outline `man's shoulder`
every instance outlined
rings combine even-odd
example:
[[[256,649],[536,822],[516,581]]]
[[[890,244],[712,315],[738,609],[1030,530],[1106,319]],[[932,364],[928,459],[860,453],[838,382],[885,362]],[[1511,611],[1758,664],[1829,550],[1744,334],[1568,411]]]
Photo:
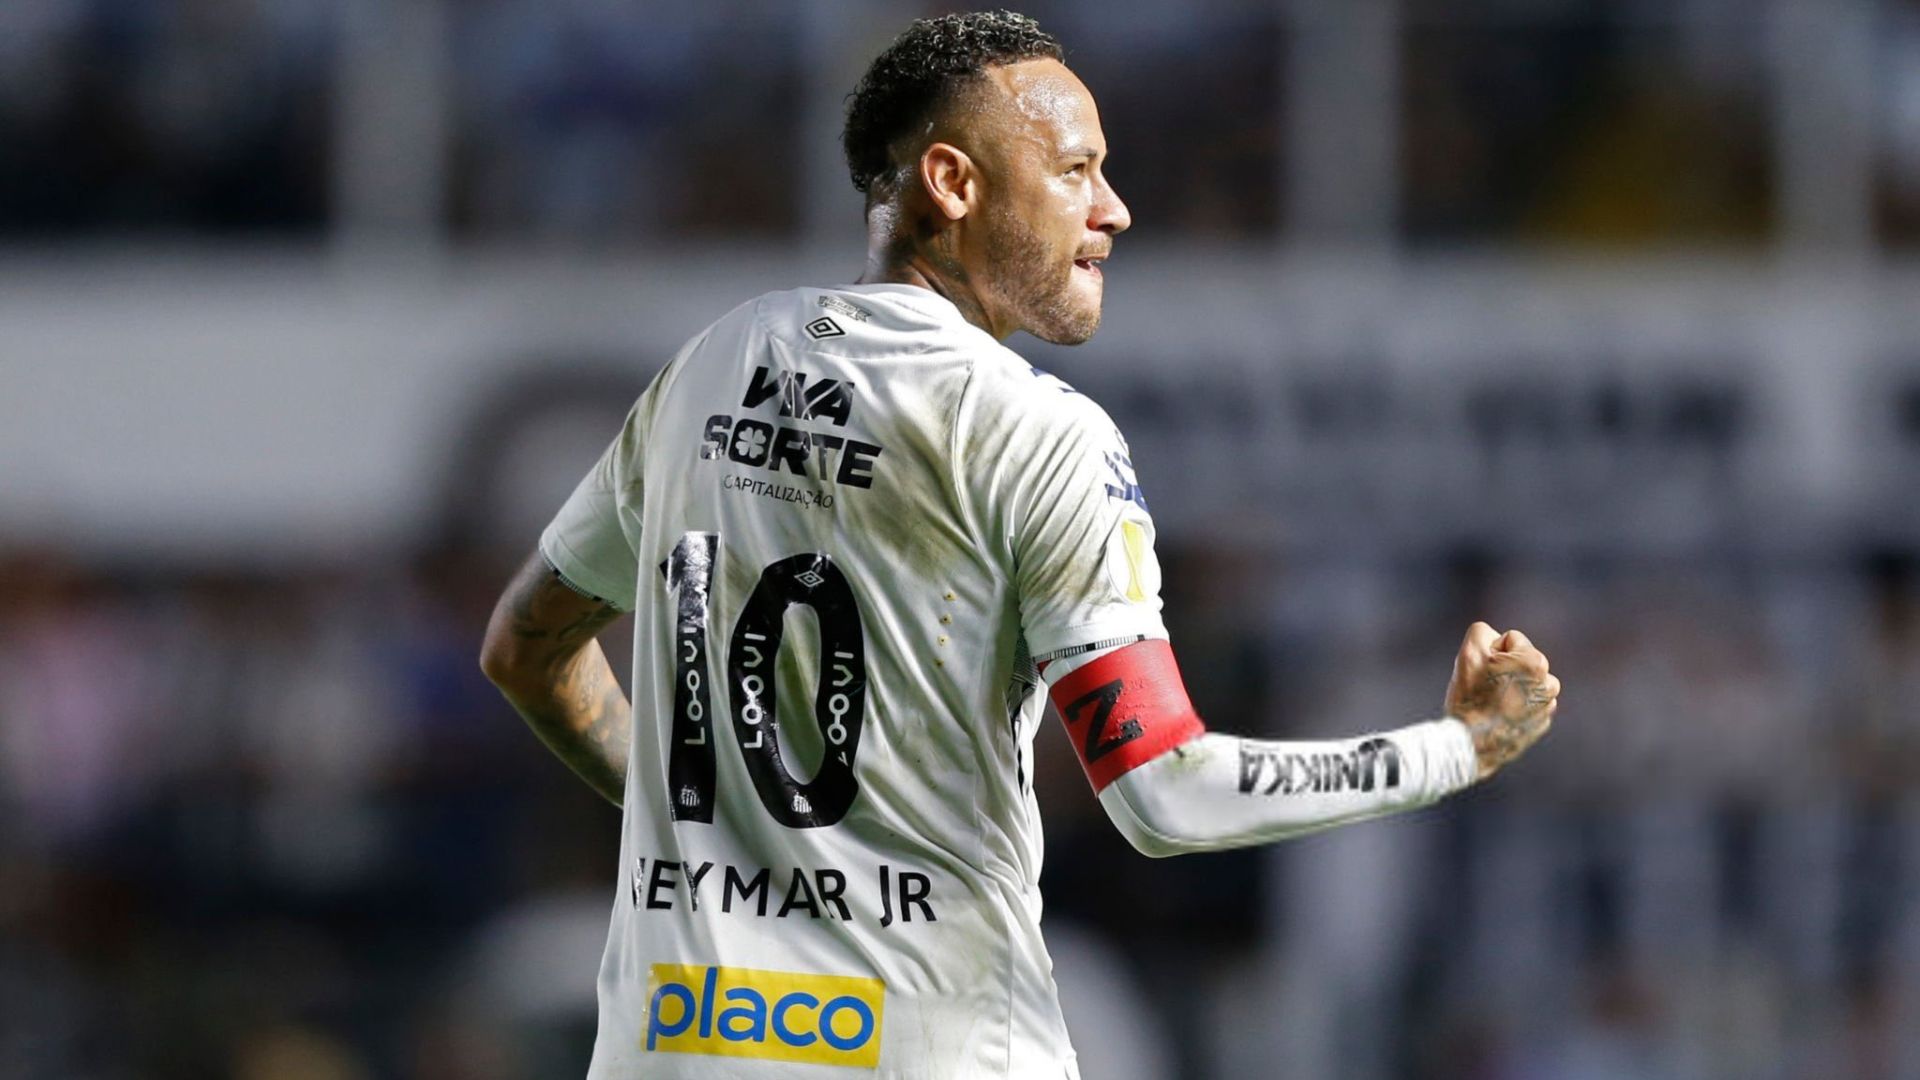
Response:
[[[975,369],[968,411],[976,422],[1006,430],[1009,435],[1030,438],[1049,434],[1064,435],[1088,431],[1104,434],[1113,430],[1115,425],[1103,407],[1059,375],[1031,363],[1002,345],[997,355],[983,356]]]
[[[709,327],[700,337],[730,356],[740,356],[752,337],[780,341],[790,358],[824,354],[859,361],[882,360],[891,379],[923,380],[933,375],[922,363],[948,369],[960,394],[955,422],[990,441],[1027,443],[1114,433],[1114,423],[1102,407],[1062,377],[1039,366],[963,318],[951,302],[929,290],[901,283],[795,287],[767,292],[742,303]]]

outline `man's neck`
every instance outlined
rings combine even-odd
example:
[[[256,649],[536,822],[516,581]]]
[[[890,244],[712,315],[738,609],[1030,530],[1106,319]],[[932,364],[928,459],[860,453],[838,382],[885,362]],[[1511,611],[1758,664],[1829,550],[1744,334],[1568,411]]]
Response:
[[[900,283],[927,289],[949,300],[966,320],[1002,341],[1012,332],[997,330],[974,293],[968,273],[954,250],[954,234],[950,229],[934,235],[924,244],[902,234],[894,226],[894,215],[877,209],[869,218],[869,243],[867,259],[858,283]]]

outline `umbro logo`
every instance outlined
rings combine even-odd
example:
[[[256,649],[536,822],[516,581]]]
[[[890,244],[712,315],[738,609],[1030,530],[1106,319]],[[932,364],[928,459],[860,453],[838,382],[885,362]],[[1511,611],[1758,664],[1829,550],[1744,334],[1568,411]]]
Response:
[[[826,338],[844,336],[845,332],[831,317],[823,316],[805,324],[804,328],[808,335],[816,340]]]

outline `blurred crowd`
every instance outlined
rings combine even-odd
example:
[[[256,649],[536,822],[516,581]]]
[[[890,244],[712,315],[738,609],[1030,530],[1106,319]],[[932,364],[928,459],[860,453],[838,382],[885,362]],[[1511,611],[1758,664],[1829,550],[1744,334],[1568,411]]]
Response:
[[[1157,862],[1134,855],[1104,820],[1057,733],[1042,732],[1039,788],[1048,818],[1047,920],[1061,930],[1063,983],[1094,967],[1109,974],[1077,997],[1114,1010],[1081,1030],[1124,1027],[1145,1047],[1101,1077],[1265,1075],[1281,1059],[1303,1076],[1495,1080],[1900,1078],[1920,1067],[1920,937],[1902,909],[1920,881],[1920,735],[1908,699],[1920,685],[1920,577],[1914,551],[1882,550],[1828,563],[1527,565],[1482,550],[1392,566],[1178,545],[1167,552],[1169,621],[1196,703],[1214,728],[1283,737],[1349,734],[1434,713],[1457,636],[1472,616],[1525,627],[1550,653],[1569,690],[1550,744],[1491,787],[1414,817],[1248,852]],[[544,751],[479,676],[473,653],[492,595],[518,553],[439,548],[405,563],[242,575],[81,565],[50,548],[12,548],[0,563],[0,1013],[0,1071],[13,1078],[502,1079],[579,1074],[594,1023],[592,980],[607,915],[617,818]]]
[[[520,1039],[505,1019],[553,1020],[552,1037],[573,1056],[592,1027],[591,982],[608,903],[604,888],[618,817],[539,758],[475,665],[474,643],[505,565],[450,550],[377,571],[312,569],[264,576],[108,572],[76,565],[54,550],[12,550],[0,564],[0,805],[0,1072],[10,1077],[470,1077],[552,1075],[553,1059],[537,1038]],[[563,930],[578,917],[596,928],[577,949]],[[528,942],[558,921],[562,948]]]
[[[1565,0],[1542,4],[1405,2],[1399,32],[1401,233],[1418,244],[1751,245],[1768,240],[1777,224],[1768,20],[1745,0],[1661,4]],[[437,203],[449,233],[464,240],[626,244],[721,237],[793,239],[805,217],[809,93],[810,5],[733,0],[667,9],[594,0],[446,3],[417,81],[445,101],[448,164]],[[10,0],[0,26],[0,236],[323,236],[337,206],[330,180],[342,142],[340,67],[352,5],[316,0]],[[1284,229],[1287,20],[1280,4],[1202,3],[1174,22],[1149,7],[1040,0],[1025,7],[1070,44],[1070,59],[1099,95],[1115,158],[1110,171],[1142,228],[1162,237],[1239,241]],[[1920,1],[1879,0],[1874,45],[1874,196],[1880,240],[1904,248],[1920,240]],[[872,50],[921,4],[891,8],[853,48]]]
[[[1920,740],[1905,693],[1920,673],[1920,566],[1911,550],[1876,550],[1809,563],[1726,560],[1539,564],[1470,549],[1404,565],[1357,562],[1338,554],[1283,563],[1249,591],[1267,557],[1181,548],[1168,565],[1168,622],[1197,704],[1212,725],[1280,737],[1328,737],[1434,712],[1456,640],[1471,618],[1525,628],[1548,652],[1570,690],[1545,751],[1468,797],[1405,820],[1296,840],[1254,859],[1238,854],[1159,864],[1129,858],[1090,805],[1051,801],[1048,907],[1110,931],[1171,1008],[1185,1076],[1287,1075],[1445,1080],[1648,1080],[1913,1076],[1920,1067],[1920,928],[1907,912],[1920,870]],[[1101,896],[1144,897],[1152,931],[1117,913]]]

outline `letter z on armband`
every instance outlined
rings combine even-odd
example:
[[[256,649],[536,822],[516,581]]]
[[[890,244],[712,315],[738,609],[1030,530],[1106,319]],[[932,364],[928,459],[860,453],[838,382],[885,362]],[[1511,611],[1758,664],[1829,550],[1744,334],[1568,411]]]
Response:
[[[1205,733],[1204,726],[1190,703],[1168,642],[1161,640],[1147,640],[1119,649],[1073,671],[1052,687],[1050,696],[1059,711],[1096,794],[1124,774]]]

